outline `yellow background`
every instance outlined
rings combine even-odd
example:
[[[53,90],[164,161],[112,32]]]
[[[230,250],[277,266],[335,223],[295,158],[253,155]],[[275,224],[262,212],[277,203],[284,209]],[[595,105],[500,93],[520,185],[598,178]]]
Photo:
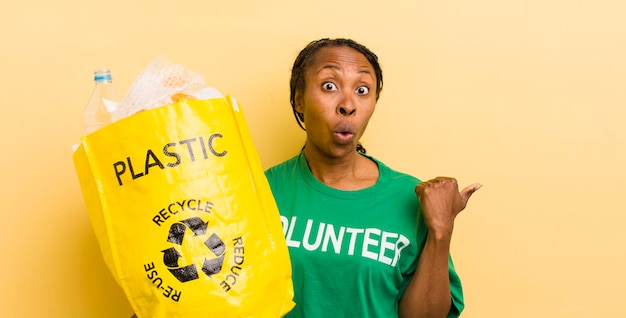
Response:
[[[124,93],[142,69],[159,53],[204,76],[208,85],[235,96],[243,106],[257,149],[266,168],[297,153],[305,139],[294,120],[287,100],[290,65],[300,49],[311,40],[326,36],[354,38],[373,49],[381,58],[386,85],[363,142],[370,153],[393,167],[425,179],[441,175],[456,176],[462,185],[480,181],[484,185],[457,220],[452,250],[456,265],[464,283],[467,306],[464,317],[624,317],[626,293],[626,124],[626,3],[617,0],[541,1],[313,1],[119,1],[0,1],[0,117],[1,235],[0,305],[3,317],[129,317],[132,309],[104,265],[86,213],[71,157],[71,147],[83,133],[82,111],[93,87],[93,68],[111,67],[117,88]]]

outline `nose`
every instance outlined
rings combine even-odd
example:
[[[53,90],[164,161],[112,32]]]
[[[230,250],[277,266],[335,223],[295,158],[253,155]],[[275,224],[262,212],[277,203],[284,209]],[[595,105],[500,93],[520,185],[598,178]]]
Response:
[[[356,110],[356,105],[353,99],[352,92],[346,92],[346,93],[342,95],[342,99],[339,102],[338,107],[337,105],[337,110],[339,114],[345,116],[349,116],[355,114]]]

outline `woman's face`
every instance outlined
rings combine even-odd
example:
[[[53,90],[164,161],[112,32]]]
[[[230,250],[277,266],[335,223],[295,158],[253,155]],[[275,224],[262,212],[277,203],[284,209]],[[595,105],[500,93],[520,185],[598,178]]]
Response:
[[[376,106],[376,79],[374,69],[364,55],[350,47],[326,47],[319,50],[311,63],[305,70],[304,78],[305,82],[303,90],[295,93],[296,110],[304,115],[304,123],[307,133],[307,140],[306,147],[308,151],[314,151],[326,157],[339,158],[356,151],[356,145],[363,134]]]

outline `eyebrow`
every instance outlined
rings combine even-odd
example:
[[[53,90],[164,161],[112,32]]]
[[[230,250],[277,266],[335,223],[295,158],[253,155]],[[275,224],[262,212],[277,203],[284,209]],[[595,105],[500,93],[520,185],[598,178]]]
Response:
[[[341,70],[338,66],[331,64],[327,64],[320,68],[317,73],[318,75],[322,70],[327,69],[331,69],[339,71]],[[372,73],[370,70],[366,69],[362,69],[357,72],[358,73],[363,73],[367,74],[372,75]]]

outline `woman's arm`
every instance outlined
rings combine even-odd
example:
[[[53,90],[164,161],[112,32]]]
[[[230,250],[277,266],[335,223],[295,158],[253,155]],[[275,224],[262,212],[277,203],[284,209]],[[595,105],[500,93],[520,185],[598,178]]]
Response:
[[[470,196],[482,186],[478,184],[473,184],[459,192],[456,179],[451,178],[440,177],[421,183],[414,189],[420,201],[425,223],[428,230],[426,241],[417,266],[416,271],[402,297],[399,307],[399,314],[400,318],[417,317],[446,317],[451,307],[451,298],[450,283],[448,271],[448,260],[453,229],[454,219],[465,207]]]

